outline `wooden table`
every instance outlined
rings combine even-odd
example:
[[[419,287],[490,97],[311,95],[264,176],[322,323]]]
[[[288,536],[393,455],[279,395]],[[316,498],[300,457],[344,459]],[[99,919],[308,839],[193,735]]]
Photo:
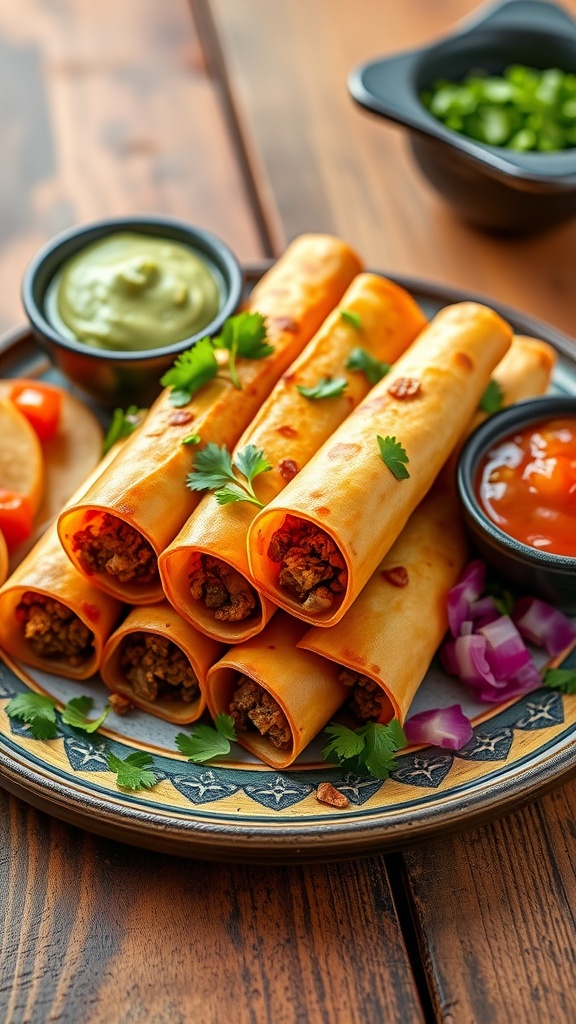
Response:
[[[483,235],[457,221],[419,176],[402,133],[359,112],[346,96],[346,71],[360,59],[430,40],[475,7],[474,0],[276,0],[193,0],[129,0],[88,3],[5,0],[0,9],[0,226],[0,329],[20,322],[19,284],[25,263],[44,240],[72,223],[107,215],[159,211],[205,225],[226,239],[245,262],[280,251],[285,241],[303,230],[326,230],[341,234],[374,266],[478,290],[574,332],[576,222],[534,239],[505,240]],[[183,1022],[443,1022],[478,1024],[575,1021],[576,793],[575,782],[499,822],[398,854],[325,867],[250,868],[187,862],[122,846],[70,828],[0,792],[0,1018],[7,1024],[45,1021],[171,1024]]]

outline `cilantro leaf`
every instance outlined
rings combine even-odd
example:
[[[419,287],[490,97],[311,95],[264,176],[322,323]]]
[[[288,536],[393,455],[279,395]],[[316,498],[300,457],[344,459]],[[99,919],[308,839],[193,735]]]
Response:
[[[545,671],[543,678],[543,682],[546,687],[560,691],[571,695],[576,694],[576,668],[569,669],[555,668],[550,668]]]
[[[504,392],[502,387],[496,379],[492,378],[489,383],[479,403],[479,409],[489,414],[493,414],[501,410],[504,404]]]
[[[323,748],[322,753],[324,759],[333,763],[342,763],[360,755],[364,747],[364,738],[357,732],[345,726],[332,723],[325,727],[325,732],[332,737],[329,743]]]
[[[359,371],[363,372],[371,385],[375,384],[385,376],[390,370],[390,364],[376,360],[365,348],[357,347],[352,350],[346,364],[346,368],[354,371]]]
[[[170,403],[177,407],[185,406],[190,400],[193,394],[214,377],[218,371],[218,363],[215,356],[211,339],[206,337],[200,340],[191,348],[179,355],[174,364],[161,378],[161,385],[171,388]]]
[[[102,454],[105,455],[113,446],[118,441],[130,435],[142,421],[146,412],[144,409],[140,409],[135,405],[130,405],[125,411],[120,408],[116,408],[113,412],[111,422],[103,442]]]
[[[245,476],[250,484],[257,475],[271,470],[272,466],[267,460],[263,451],[254,445],[250,444],[239,450],[234,456],[233,459],[234,466]]]
[[[323,756],[327,761],[356,770],[364,769],[377,778],[386,779],[394,769],[396,764],[394,756],[397,751],[406,745],[406,737],[398,721],[394,719],[387,725],[370,722],[356,730],[352,730],[344,726],[332,723],[324,729],[332,738],[322,751]]]
[[[234,386],[238,389],[242,387],[237,375],[235,361],[237,356],[252,359],[261,359],[273,352],[273,347],[266,342],[267,332],[265,319],[260,313],[246,311],[229,318],[223,325],[222,333],[214,339],[214,347],[222,349],[228,349],[229,353],[228,367],[231,380]]]
[[[202,724],[194,726],[190,735],[183,733],[178,734],[175,741],[179,750],[193,763],[202,763],[230,753],[231,741],[237,740],[234,721],[230,715],[222,714],[215,719],[215,728]]]
[[[242,501],[250,502],[260,508],[264,507],[255,494],[252,484],[253,479],[258,475],[272,468],[262,450],[253,445],[248,445],[235,453],[233,461],[225,446],[219,448],[214,442],[209,442],[204,449],[197,453],[193,471],[187,478],[187,485],[192,491],[213,490],[219,505]],[[246,480],[241,480],[234,472],[235,466]]]
[[[105,722],[111,708],[108,704],[99,718],[92,720],[87,718],[87,712],[92,709],[94,702],[92,698],[88,696],[80,696],[69,701],[66,705],[62,712],[62,721],[66,724],[70,725],[87,733],[93,733]]]
[[[407,454],[400,442],[397,442],[395,437],[388,436],[384,438],[377,434],[377,439],[380,451],[380,455],[384,463],[390,470],[397,480],[409,479],[410,475],[405,465],[410,461]]]
[[[365,749],[363,755],[363,762],[370,773],[376,778],[387,779],[396,766],[394,755],[398,749],[406,745],[406,737],[398,721],[394,718],[387,727],[371,721],[366,727],[365,738]]]
[[[30,725],[30,731],[33,738],[39,740],[55,739],[57,735],[55,703],[53,699],[45,695],[30,692],[19,694],[10,700],[5,709],[8,716]]]
[[[153,771],[148,767],[154,763],[151,755],[143,752],[135,751],[122,760],[112,753],[108,754],[107,763],[109,770],[117,775],[117,785],[122,788],[134,791],[142,789],[149,789],[156,785],[159,780]]]
[[[348,385],[348,381],[343,377],[337,377],[333,378],[323,377],[316,384],[309,387],[300,385],[296,386],[297,391],[305,397],[312,400],[339,397],[344,391]]]
[[[215,490],[225,485],[230,481],[237,482],[233,471],[231,457],[225,445],[220,448],[215,442],[208,442],[204,448],[196,453],[193,472],[187,476],[187,485],[192,491]]]
[[[201,442],[201,438],[199,434],[191,434],[184,438],[180,443],[185,446],[192,445],[196,445]]]
[[[340,316],[345,322],[349,324],[357,330],[361,330],[362,326],[362,321],[361,316],[357,312],[343,309],[340,309]]]

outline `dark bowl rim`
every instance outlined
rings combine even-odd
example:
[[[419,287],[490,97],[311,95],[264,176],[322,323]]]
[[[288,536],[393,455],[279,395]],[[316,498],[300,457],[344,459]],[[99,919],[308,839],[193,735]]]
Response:
[[[489,28],[514,27],[521,31],[565,39],[567,31],[573,36],[576,55],[576,20],[563,8],[546,0],[505,0],[485,5],[455,25],[452,30],[426,45],[381,57],[371,58],[354,67],[348,75],[348,90],[355,102],[371,112],[394,122],[427,139],[431,139],[455,149],[491,176],[521,190],[558,194],[573,191],[576,186],[576,148],[550,153],[531,152],[523,153],[478,142],[447,127],[427,110],[413,86],[412,75],[424,58],[449,43],[457,43]],[[366,84],[366,76],[375,66],[386,69],[395,75],[393,98],[375,94]],[[542,27],[541,19],[543,12],[554,18],[550,27]],[[535,16],[532,22],[526,12],[527,8]],[[534,168],[536,163],[542,163],[543,169]]]
[[[28,263],[22,280],[21,295],[25,313],[33,329],[49,343],[87,358],[103,361],[136,363],[166,357],[175,356],[191,347],[203,337],[216,334],[226,319],[234,313],[240,303],[243,283],[242,270],[238,259],[228,244],[210,231],[177,218],[156,214],[138,214],[99,219],[85,224],[75,225],[59,233],[43,245]],[[62,335],[49,321],[35,299],[34,284],[47,259],[54,256],[72,240],[83,240],[84,244],[105,234],[120,230],[141,232],[145,227],[164,228],[189,236],[189,246],[201,253],[200,241],[205,252],[222,273],[227,289],[224,300],[216,317],[201,330],[171,345],[152,349],[130,350],[111,350],[92,347]]]
[[[478,464],[494,442],[510,433],[516,427],[525,427],[564,413],[576,415],[576,395],[546,395],[516,403],[496,413],[479,425],[466,442],[458,458],[456,473],[456,479],[459,496],[466,514],[472,520],[474,528],[481,532],[486,541],[516,561],[535,568],[551,570],[564,574],[572,572],[576,574],[576,557],[558,554],[531,547],[509,535],[494,523],[481,508],[474,490],[474,481]]]

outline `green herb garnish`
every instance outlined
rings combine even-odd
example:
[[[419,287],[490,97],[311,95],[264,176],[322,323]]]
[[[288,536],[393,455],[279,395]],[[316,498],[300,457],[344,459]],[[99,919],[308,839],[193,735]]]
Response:
[[[388,725],[370,722],[356,730],[352,730],[344,726],[332,723],[326,727],[325,731],[331,738],[327,745],[323,748],[322,755],[329,762],[358,771],[364,769],[376,778],[387,779],[396,766],[395,753],[406,745],[407,741],[403,730],[397,720],[393,719]]]
[[[141,422],[147,410],[140,409],[135,405],[131,405],[125,411],[120,408],[116,408],[112,414],[112,419],[109,427],[104,439],[103,444],[102,454],[106,454],[111,449],[115,443],[131,434]]]
[[[56,738],[57,734],[56,720],[55,701],[48,696],[30,692],[19,694],[10,700],[5,709],[9,717],[23,722],[30,725],[30,732],[34,739],[45,740]]]
[[[346,378],[340,377],[331,378],[323,377],[316,384],[309,387],[300,385],[296,386],[297,391],[306,398],[313,400],[340,397],[348,385]]]
[[[117,785],[122,788],[133,791],[152,788],[159,781],[156,775],[149,766],[153,764],[153,758],[147,753],[135,751],[122,760],[112,753],[108,754],[107,764],[110,771],[117,775]]]
[[[357,330],[361,330],[362,326],[362,321],[361,316],[357,312],[341,309],[340,312],[340,317],[347,323],[353,327]]]
[[[377,434],[377,439],[380,451],[380,455],[383,461],[398,481],[410,478],[410,475],[405,464],[409,463],[409,459],[405,450],[395,437],[388,436],[384,438]]]
[[[484,412],[491,415],[501,410],[504,404],[504,392],[502,387],[496,379],[492,378],[489,383],[479,403],[479,409]]]
[[[6,707],[6,712],[9,717],[22,721],[30,725],[30,730],[33,738],[40,740],[52,739],[57,737],[56,716],[56,701],[48,696],[30,692],[18,695],[10,701]],[[104,722],[110,710],[108,706],[97,720],[91,720],[86,717],[86,713],[93,707],[94,700],[88,696],[80,696],[69,701],[63,708],[61,717],[63,722],[88,733],[96,731]]]
[[[184,438],[181,442],[182,445],[189,446],[193,446],[198,444],[201,442],[201,438],[199,434],[191,434]]]
[[[570,695],[576,694],[576,669],[549,668],[544,672],[543,681],[544,685],[549,688],[558,690]]]
[[[232,716],[222,713],[215,720],[215,728],[205,725],[197,725],[192,729],[191,736],[184,733],[177,734],[175,742],[178,748],[192,763],[203,763],[230,753],[231,741],[237,740],[234,721]]]
[[[380,380],[390,372],[390,364],[377,360],[364,348],[359,347],[353,349],[346,364],[347,369],[355,371],[363,372],[371,385],[375,385]]]
[[[161,385],[171,388],[170,403],[178,408],[187,404],[195,392],[216,376],[218,369],[218,364],[211,339],[207,337],[197,342],[193,347],[178,356],[173,366],[161,378]]]
[[[228,350],[229,354],[228,366],[230,378],[235,388],[241,389],[241,385],[237,375],[235,362],[237,356],[252,359],[260,359],[272,353],[273,347],[266,342],[267,332],[264,316],[256,312],[244,312],[230,318],[224,323],[221,335],[214,339],[214,347]]]
[[[264,452],[253,445],[248,445],[231,456],[225,446],[221,447],[210,441],[206,447],[197,453],[194,464],[194,471],[187,476],[187,486],[194,491],[210,490],[215,492],[216,501],[221,505],[240,501],[249,502],[260,508],[264,507],[255,494],[252,483],[256,476],[273,468],[266,458]],[[236,474],[235,469],[243,476],[244,481]]]
[[[91,710],[94,704],[93,698],[88,696],[80,696],[69,701],[66,705],[62,712],[62,721],[66,724],[70,725],[87,733],[93,733],[104,723],[111,709],[108,704],[99,718],[92,720],[87,718],[87,712]]]

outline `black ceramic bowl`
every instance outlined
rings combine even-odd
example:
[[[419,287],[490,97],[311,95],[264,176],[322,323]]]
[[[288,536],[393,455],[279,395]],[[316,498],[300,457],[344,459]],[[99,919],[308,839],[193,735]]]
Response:
[[[504,4],[489,5],[464,22],[455,33],[427,47],[365,63],[351,73],[348,85],[353,98],[362,106],[408,128],[412,151],[425,176],[465,219],[482,227],[504,233],[530,232],[547,228],[576,214],[576,148],[555,153],[520,152],[482,144],[447,128],[423,106],[419,96],[441,78],[459,82],[469,73],[480,68],[497,75],[513,62],[541,69],[556,67],[576,74],[576,22],[560,7],[537,0],[510,0]]]
[[[480,507],[474,488],[477,472],[482,459],[497,442],[519,429],[553,418],[576,415],[576,396],[548,396],[516,404],[485,421],[468,440],[459,458],[457,475],[458,487],[466,521],[475,545],[482,556],[495,567],[499,575],[530,596],[539,596],[567,612],[576,613],[576,558],[555,554],[526,545],[505,533],[491,521]]]
[[[209,232],[175,219],[151,215],[102,220],[86,226],[75,227],[59,235],[40,250],[28,266],[23,280],[22,295],[25,310],[36,336],[61,371],[83,391],[107,406],[132,404],[148,405],[160,390],[159,379],[179,354],[189,348],[201,337],[216,334],[227,317],[233,314],[240,302],[242,286],[242,274],[237,259],[227,245]],[[169,346],[141,351],[114,351],[95,348],[65,336],[52,324],[47,314],[47,295],[51,283],[65,261],[89,244],[119,231],[157,236],[184,244],[194,250],[211,269],[219,284],[220,306],[217,316],[199,332]]]

